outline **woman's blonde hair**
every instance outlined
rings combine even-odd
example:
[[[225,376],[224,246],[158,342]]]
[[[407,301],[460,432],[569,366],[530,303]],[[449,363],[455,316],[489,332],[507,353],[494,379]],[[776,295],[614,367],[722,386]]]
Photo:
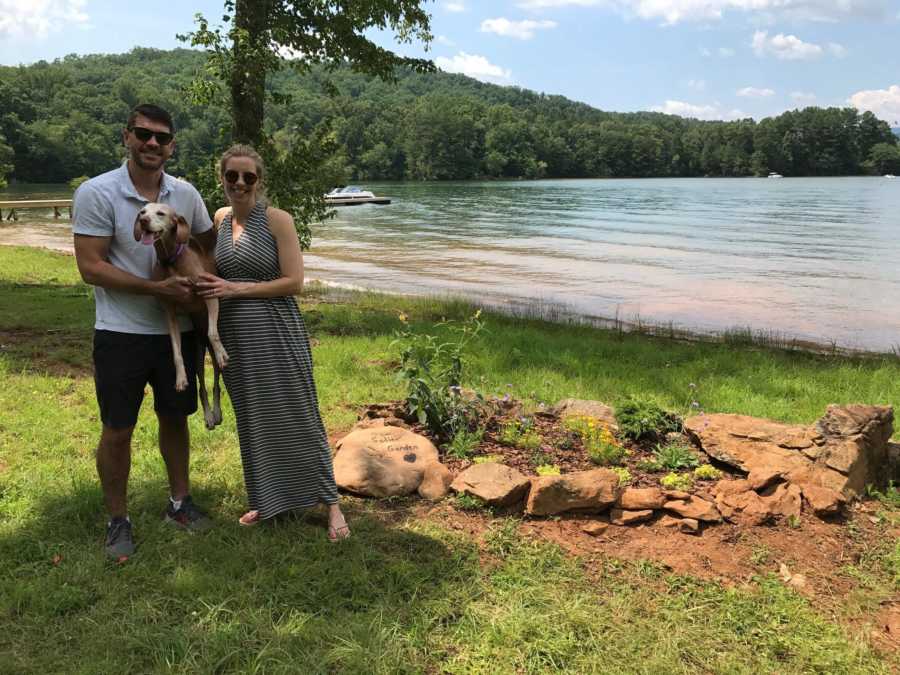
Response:
[[[221,157],[219,164],[219,178],[224,183],[224,175],[227,163],[231,158],[246,157],[254,161],[258,178],[256,185],[256,191],[257,199],[265,204],[267,203],[265,188],[265,177],[266,171],[264,162],[262,158],[252,146],[244,144],[235,144],[225,151]]]

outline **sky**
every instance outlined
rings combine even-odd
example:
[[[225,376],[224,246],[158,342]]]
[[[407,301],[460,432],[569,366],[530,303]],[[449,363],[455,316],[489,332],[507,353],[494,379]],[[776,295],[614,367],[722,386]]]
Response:
[[[900,0],[478,0],[434,0],[423,3],[432,16],[433,41],[426,51],[419,45],[396,45],[387,34],[373,34],[372,39],[404,55],[432,58],[441,70],[461,73],[488,82],[564,96],[608,111],[654,110],[703,119],[761,118],[808,105],[849,106],[871,111],[894,126],[900,126]],[[217,0],[188,0],[156,3],[101,0],[0,0],[0,64],[12,65],[59,58],[69,54],[120,53],[137,46],[167,49],[183,45],[175,35],[191,31],[197,11],[216,23],[224,6]]]

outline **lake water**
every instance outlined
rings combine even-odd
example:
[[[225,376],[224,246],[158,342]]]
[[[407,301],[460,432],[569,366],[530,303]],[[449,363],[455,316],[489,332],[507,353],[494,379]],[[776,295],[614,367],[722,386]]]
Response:
[[[526,182],[372,183],[366,186],[394,200],[390,206],[343,207],[335,219],[314,227],[314,247],[306,256],[307,276],[331,282],[395,292],[453,294],[492,304],[525,308],[557,305],[579,314],[673,325],[713,333],[741,327],[853,348],[888,350],[900,343],[900,179],[858,178],[566,180]],[[18,186],[15,193],[0,190],[0,199],[66,196],[69,191],[58,186]],[[66,224],[25,212],[19,223],[48,235],[67,238]],[[4,221],[0,229],[0,242],[7,241],[15,227]]]

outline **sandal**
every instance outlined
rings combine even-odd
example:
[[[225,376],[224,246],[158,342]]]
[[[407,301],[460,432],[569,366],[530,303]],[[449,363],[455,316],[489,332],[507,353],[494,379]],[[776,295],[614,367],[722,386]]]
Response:
[[[255,510],[252,510],[247,512],[239,518],[239,525],[248,527],[256,525],[260,522],[259,511]]]

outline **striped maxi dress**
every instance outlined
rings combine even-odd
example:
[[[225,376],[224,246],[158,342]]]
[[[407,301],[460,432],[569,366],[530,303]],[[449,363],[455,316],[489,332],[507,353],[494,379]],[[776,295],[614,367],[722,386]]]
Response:
[[[294,296],[268,298],[227,298],[220,301],[219,332],[230,359],[222,375],[235,411],[245,481],[250,509],[258,511],[262,520],[288,510],[307,508],[320,503],[332,504],[338,501],[331,454],[318,406],[308,334]],[[257,203],[250,214],[241,237],[233,244],[231,216],[225,216],[219,230],[215,254],[219,276],[230,281],[257,282],[273,280],[281,276],[276,241],[269,228],[265,204]]]

